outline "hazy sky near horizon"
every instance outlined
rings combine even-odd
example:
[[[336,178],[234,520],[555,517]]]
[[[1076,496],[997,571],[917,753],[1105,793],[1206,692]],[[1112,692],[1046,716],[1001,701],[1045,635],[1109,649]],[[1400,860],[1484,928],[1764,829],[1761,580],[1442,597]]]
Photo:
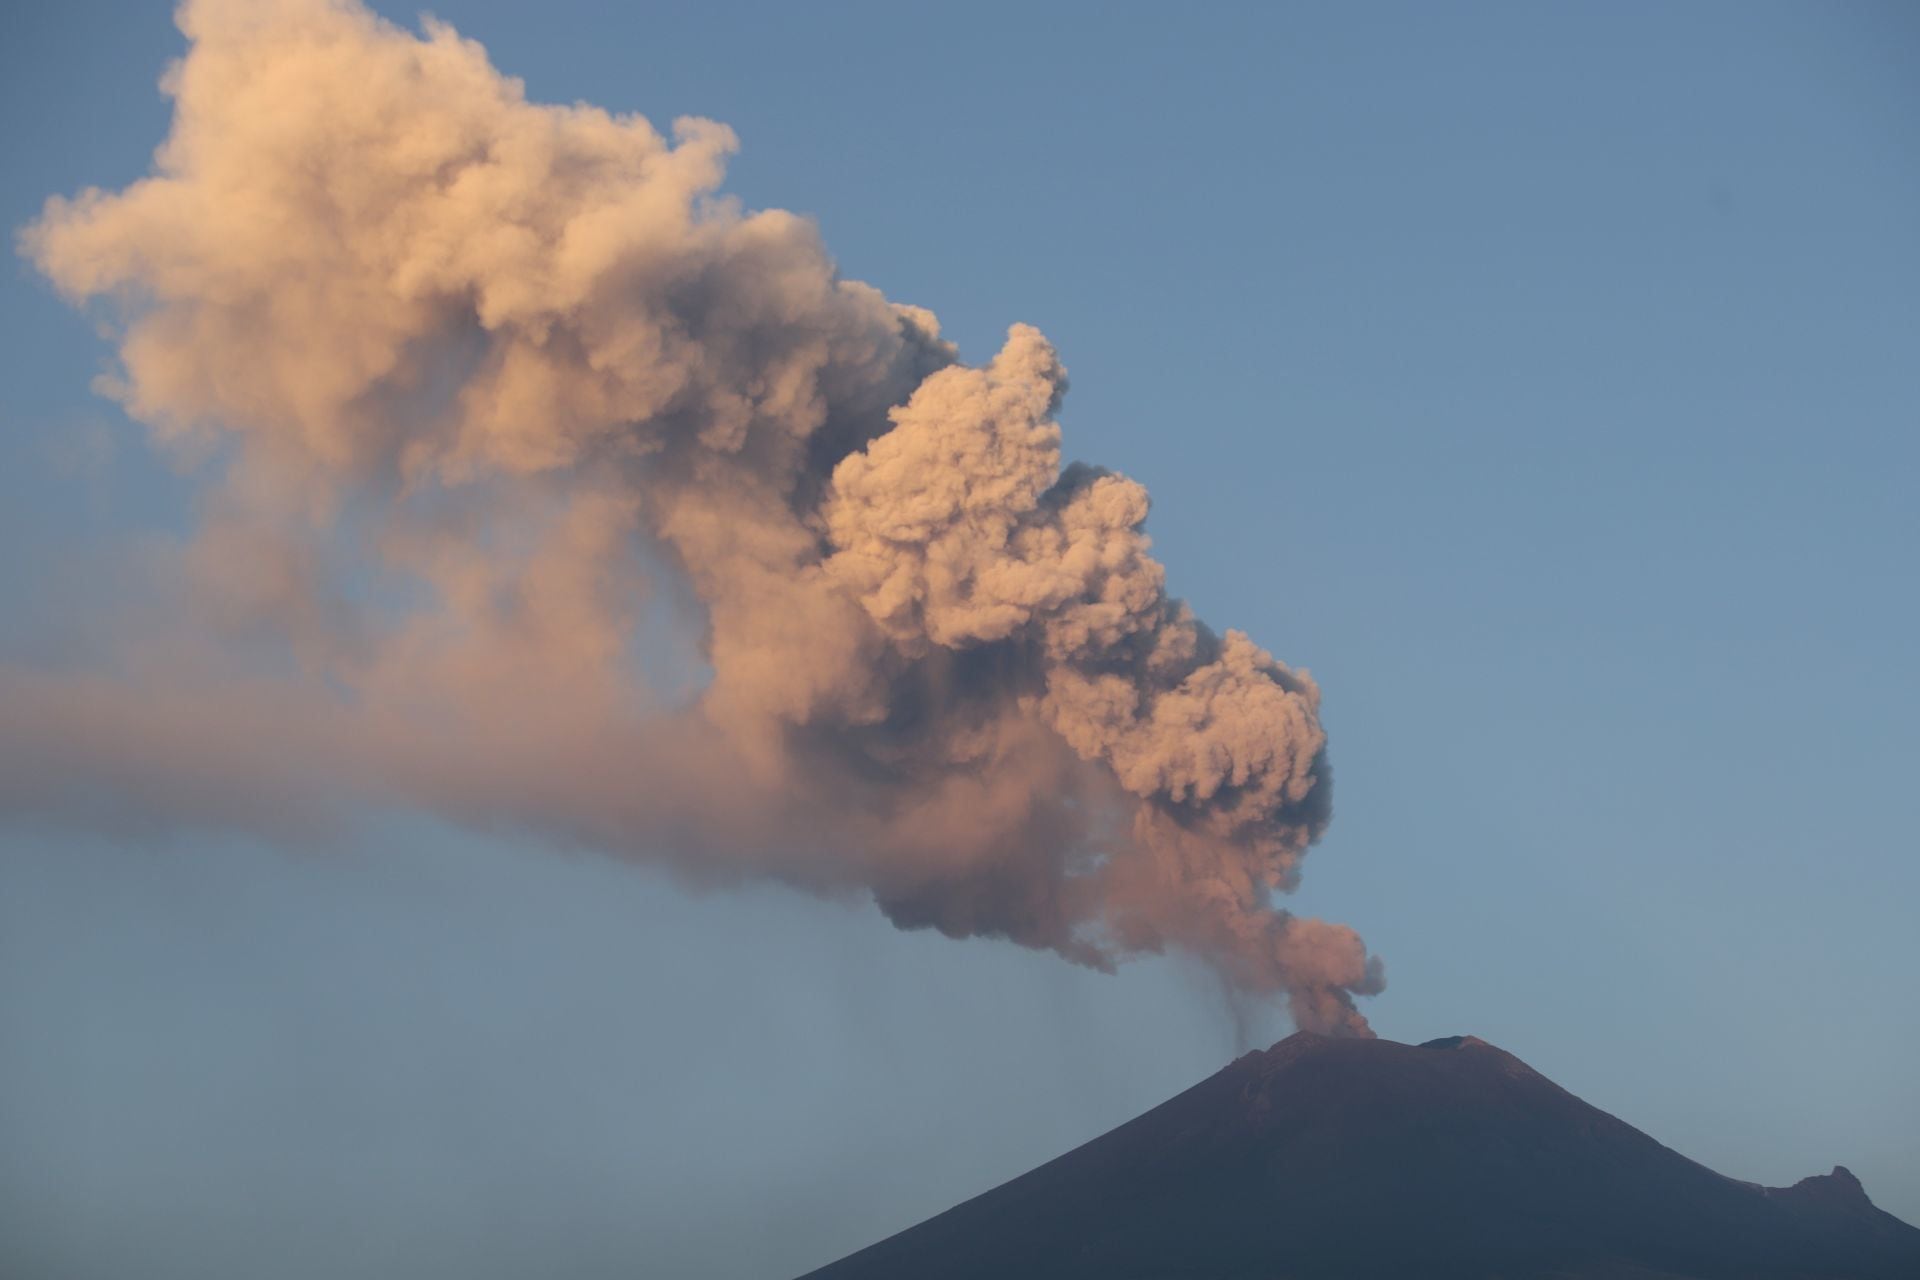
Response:
[[[1729,1176],[1778,1185],[1846,1163],[1883,1208],[1920,1222],[1920,941],[1912,779],[1920,765],[1920,13],[1902,4],[1222,6],[1181,15],[1163,7],[458,3],[433,7],[538,99],[728,122],[742,137],[727,191],[816,218],[844,273],[934,311],[969,362],[990,358],[1010,322],[1039,324],[1071,367],[1065,450],[1142,480],[1172,590],[1320,680],[1337,784],[1333,828],[1307,860],[1300,909],[1353,924],[1385,959],[1390,986],[1364,1008],[1385,1037],[1481,1034],[1587,1099]],[[1194,1082],[1235,1052],[1232,1023],[1207,977],[1174,961],[1137,962],[1111,978],[1008,945],[896,932],[870,907],[767,888],[694,894],[657,871],[405,814],[372,814],[348,843],[288,849],[230,835],[105,835],[0,818],[0,1270],[29,1276],[785,1276],[822,1263],[1047,1159]],[[18,259],[0,284],[0,661],[56,664],[110,556],[190,522],[195,482],[89,386],[110,349]],[[168,126],[157,76],[184,45],[163,4],[18,5],[0,20],[0,220],[17,230],[53,195],[134,181]]]

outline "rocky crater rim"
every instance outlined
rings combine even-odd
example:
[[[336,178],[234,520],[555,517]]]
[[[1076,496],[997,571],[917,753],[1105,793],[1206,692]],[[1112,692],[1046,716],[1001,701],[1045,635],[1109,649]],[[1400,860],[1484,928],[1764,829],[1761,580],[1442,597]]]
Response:
[[[1438,1038],[1420,1043],[1417,1047],[1424,1049],[1447,1050],[1474,1048],[1494,1048],[1490,1043],[1474,1035],[1466,1034]]]
[[[1277,1042],[1264,1051],[1256,1049],[1243,1056],[1257,1056],[1282,1050],[1342,1044],[1365,1044],[1437,1050],[1452,1050],[1473,1048],[1498,1050],[1497,1046],[1475,1035],[1467,1034],[1442,1037],[1412,1045],[1383,1038],[1371,1039],[1328,1035],[1324,1033],[1301,1030]]]

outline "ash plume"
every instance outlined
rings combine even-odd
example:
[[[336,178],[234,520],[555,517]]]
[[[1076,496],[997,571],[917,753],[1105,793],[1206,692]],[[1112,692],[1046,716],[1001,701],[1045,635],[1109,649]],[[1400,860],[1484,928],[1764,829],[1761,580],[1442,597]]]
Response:
[[[430,20],[419,38],[344,0],[189,0],[178,16],[191,48],[166,76],[175,119],[151,175],[122,190],[51,200],[20,246],[62,293],[113,317],[119,360],[106,388],[164,444],[202,461],[200,528],[160,562],[170,601],[135,647],[96,670],[0,674],[0,806],[77,813],[99,799],[185,824],[329,822],[352,796],[671,864],[701,882],[765,876],[823,893],[866,892],[901,926],[1008,939],[1095,966],[1171,947],[1204,957],[1241,993],[1285,998],[1301,1027],[1369,1034],[1353,998],[1381,989],[1381,969],[1351,929],[1275,909],[1331,815],[1318,687],[1235,630],[1216,635],[1170,595],[1144,532],[1148,494],[1129,478],[1063,460],[1057,419],[1067,371],[1044,336],[1019,324],[985,366],[962,365],[931,314],[839,276],[812,222],[783,210],[747,211],[718,191],[735,136],[721,123],[681,118],[665,137],[639,117],[531,103],[478,46]],[[696,614],[704,674],[684,697],[646,673],[638,637],[652,615]]]

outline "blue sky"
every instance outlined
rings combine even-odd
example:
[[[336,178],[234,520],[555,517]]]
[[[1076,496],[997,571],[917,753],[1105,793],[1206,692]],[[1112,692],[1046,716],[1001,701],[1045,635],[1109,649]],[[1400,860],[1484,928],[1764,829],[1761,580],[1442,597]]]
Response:
[[[1387,961],[1390,986],[1367,1010],[1386,1037],[1479,1033],[1599,1105],[1730,1176],[1777,1184],[1846,1163],[1884,1208],[1920,1220],[1920,1008],[1912,777],[1920,762],[1920,563],[1920,17],[1894,5],[1225,6],[1187,15],[1148,6],[632,5],[442,3],[435,8],[540,99],[726,120],[743,138],[728,190],[817,218],[845,273],[935,311],[968,360],[989,357],[1011,321],[1039,324],[1071,367],[1066,450],[1142,480],[1172,589],[1321,681],[1337,783],[1334,827],[1308,861],[1301,908],[1352,923]],[[114,839],[10,821],[0,841],[0,1234],[79,1274],[227,1275],[466,1274],[781,1276],[827,1260],[1091,1137],[1224,1063],[1232,1028],[1208,980],[1170,960],[1100,976],[1004,946],[893,932],[871,909],[768,889],[694,895],[655,872],[393,814],[350,848],[289,851],[224,836]],[[23,262],[0,285],[0,656],[61,662],[101,559],[150,532],[184,526],[196,484],[88,387],[110,352]],[[162,5],[73,5],[10,13],[0,39],[6,136],[0,214],[17,229],[52,195],[137,178],[168,122],[155,79],[182,44]]]

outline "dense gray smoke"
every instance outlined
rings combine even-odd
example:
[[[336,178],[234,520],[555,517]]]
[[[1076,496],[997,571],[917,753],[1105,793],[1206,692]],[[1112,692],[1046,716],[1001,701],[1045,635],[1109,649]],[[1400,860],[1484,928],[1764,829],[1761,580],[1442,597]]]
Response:
[[[121,191],[50,202],[22,249],[70,297],[107,300],[119,337],[112,393],[164,442],[206,460],[201,526],[175,564],[181,609],[115,671],[86,675],[10,672],[0,682],[11,805],[73,806],[81,793],[195,822],[320,820],[347,795],[671,863],[699,878],[771,877],[822,892],[868,891],[899,925],[1006,938],[1094,965],[1174,947],[1204,957],[1242,993],[1284,995],[1302,1027],[1366,1034],[1352,997],[1378,991],[1382,973],[1351,929],[1274,909],[1331,812],[1317,687],[1238,632],[1215,635],[1169,594],[1143,531],[1148,494],[1128,478],[1062,460],[1058,413],[1067,373],[1043,335],[1019,324],[985,367],[960,365],[931,314],[839,277],[811,222],[784,211],[746,212],[716,193],[734,137],[722,124],[683,118],[666,139],[640,118],[529,103],[477,46],[432,23],[420,39],[343,0],[191,0],[179,16],[192,48],[168,76],[176,117],[151,176]],[[645,675],[646,618],[673,609],[698,613],[706,673],[684,697]]]

